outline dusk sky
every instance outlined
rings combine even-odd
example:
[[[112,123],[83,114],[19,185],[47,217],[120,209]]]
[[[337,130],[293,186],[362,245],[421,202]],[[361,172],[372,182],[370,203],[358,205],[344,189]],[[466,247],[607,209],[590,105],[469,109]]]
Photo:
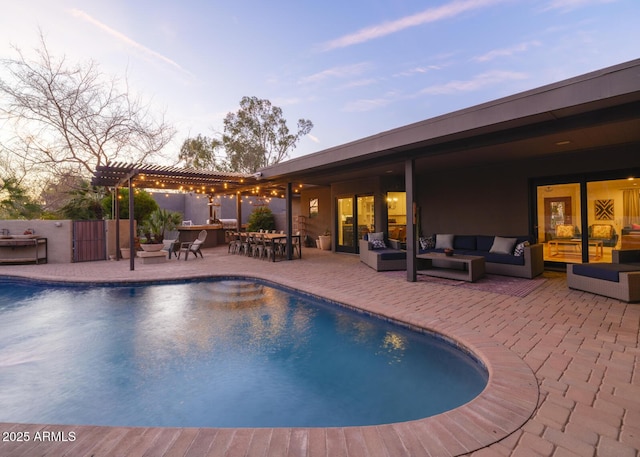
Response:
[[[176,158],[183,139],[199,134],[214,136],[222,131],[222,120],[229,111],[237,111],[242,96],[257,96],[281,107],[291,129],[299,118],[309,118],[315,126],[290,157],[300,156],[415,122],[640,57],[640,0],[441,0],[435,1],[361,0],[310,2],[285,0],[183,1],[153,0],[24,0],[4,3],[0,23],[0,58],[16,57],[12,44],[29,54],[38,43],[40,27],[52,54],[74,63],[93,58],[105,74],[127,77],[132,92],[166,110],[167,118],[179,131],[167,154]]]

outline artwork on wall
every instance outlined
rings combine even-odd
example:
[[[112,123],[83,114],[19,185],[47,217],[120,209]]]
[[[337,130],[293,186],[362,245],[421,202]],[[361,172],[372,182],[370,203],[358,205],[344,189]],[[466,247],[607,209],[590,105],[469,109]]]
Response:
[[[614,220],[614,199],[604,199],[602,200],[595,200],[595,212],[595,220]]]

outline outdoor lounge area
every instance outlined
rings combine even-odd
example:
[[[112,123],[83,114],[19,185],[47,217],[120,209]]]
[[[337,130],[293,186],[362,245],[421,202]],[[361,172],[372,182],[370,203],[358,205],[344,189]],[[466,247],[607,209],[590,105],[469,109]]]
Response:
[[[435,283],[407,283],[403,277],[375,273],[355,256],[336,255],[317,249],[308,249],[301,261],[277,262],[266,268],[264,262],[241,255],[229,255],[227,245],[204,249],[204,258],[197,261],[166,262],[160,270],[157,265],[139,265],[133,273],[128,270],[124,262],[108,261],[73,264],[17,265],[10,274],[53,281],[124,281],[190,278],[220,274],[262,278],[417,326],[439,329],[463,337],[467,343],[482,335],[490,354],[501,347],[525,362],[535,379],[534,409],[526,414],[526,420],[511,433],[507,433],[529,397],[529,386],[515,381],[521,398],[514,410],[504,409],[500,402],[509,382],[508,376],[501,378],[494,393],[487,392],[491,401],[489,410],[477,410],[461,422],[435,421],[379,427],[318,429],[194,429],[22,425],[2,424],[1,429],[35,432],[44,428],[77,433],[74,443],[0,443],[1,454],[9,456],[21,454],[28,444],[31,453],[47,456],[58,455],[63,450],[71,455],[121,455],[134,448],[150,455],[202,455],[206,448],[216,456],[231,448],[236,455],[251,455],[259,448],[261,455],[280,456],[348,455],[354,451],[359,455],[427,455],[428,446],[454,446],[456,455],[554,455],[633,455],[640,446],[640,435],[636,421],[629,420],[639,409],[634,372],[640,316],[640,306],[568,288],[564,273],[543,272],[541,285],[523,297]],[[485,444],[476,441],[485,434],[473,424],[481,416],[502,417],[489,432],[496,438]],[[497,364],[512,374],[521,375],[510,369],[509,357]],[[463,446],[482,448],[476,452],[465,452]],[[451,437],[451,429],[459,435],[454,441]],[[475,442],[475,447],[462,442]]]

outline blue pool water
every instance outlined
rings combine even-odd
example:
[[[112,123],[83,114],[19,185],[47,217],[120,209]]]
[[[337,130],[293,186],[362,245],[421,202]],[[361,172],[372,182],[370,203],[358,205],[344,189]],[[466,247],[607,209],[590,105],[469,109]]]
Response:
[[[69,287],[48,286],[0,280],[0,422],[113,425],[130,426],[231,427],[338,426],[379,424],[411,420],[437,414],[468,402],[482,391],[487,381],[486,371],[474,359],[442,340],[295,293],[258,283],[236,280],[188,282],[145,286]]]

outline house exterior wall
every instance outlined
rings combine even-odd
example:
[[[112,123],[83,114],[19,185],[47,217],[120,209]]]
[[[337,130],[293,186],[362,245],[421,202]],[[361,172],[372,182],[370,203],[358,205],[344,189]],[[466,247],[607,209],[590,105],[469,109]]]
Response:
[[[417,202],[421,209],[421,222],[422,234],[445,233],[472,234],[520,235],[530,233],[532,224],[529,192],[531,179],[556,179],[560,181],[571,177],[592,176],[635,169],[640,169],[640,145],[635,144],[601,150],[585,151],[559,156],[551,156],[533,160],[512,162],[471,168],[462,167],[451,170],[420,174],[417,178]]]

